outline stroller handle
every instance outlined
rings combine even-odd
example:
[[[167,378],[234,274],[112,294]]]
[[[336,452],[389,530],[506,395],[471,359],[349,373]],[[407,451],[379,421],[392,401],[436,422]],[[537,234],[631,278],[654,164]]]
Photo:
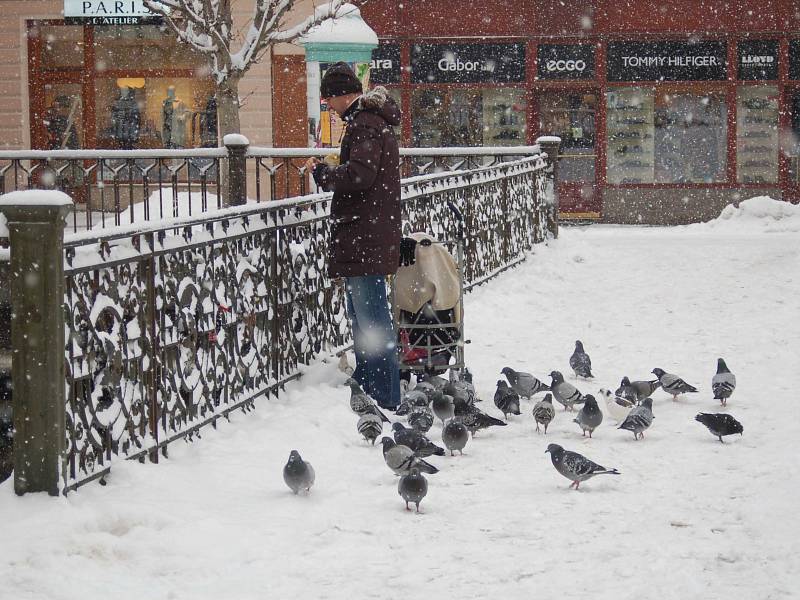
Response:
[[[464,239],[464,218],[462,213],[452,200],[447,202],[448,207],[454,214],[458,222],[457,231],[457,237],[460,241]]]

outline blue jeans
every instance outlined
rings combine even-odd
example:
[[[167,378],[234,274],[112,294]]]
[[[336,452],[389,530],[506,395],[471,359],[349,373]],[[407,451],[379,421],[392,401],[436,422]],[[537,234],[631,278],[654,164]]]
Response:
[[[356,365],[353,377],[372,398],[382,407],[397,407],[400,401],[399,368],[396,345],[396,336],[386,294],[385,276],[346,277],[346,301],[353,334]]]

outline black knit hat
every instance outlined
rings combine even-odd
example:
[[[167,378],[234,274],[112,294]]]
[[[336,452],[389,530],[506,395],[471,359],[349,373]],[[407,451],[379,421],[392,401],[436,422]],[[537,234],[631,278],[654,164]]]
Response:
[[[341,96],[355,93],[359,94],[363,92],[362,84],[348,64],[343,62],[339,62],[328,68],[321,81],[320,94],[322,98]]]

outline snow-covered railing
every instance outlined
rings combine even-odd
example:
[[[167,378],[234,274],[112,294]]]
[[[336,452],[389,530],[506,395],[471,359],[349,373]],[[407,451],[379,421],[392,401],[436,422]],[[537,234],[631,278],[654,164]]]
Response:
[[[157,461],[173,440],[198,438],[200,429],[239,409],[249,411],[257,397],[275,392],[319,354],[343,347],[350,340],[342,289],[326,277],[330,194],[317,194],[261,204],[250,204],[214,210],[205,214],[64,235],[64,206],[21,202],[0,210],[9,216],[13,310],[20,325],[14,330],[15,488],[18,493],[43,490],[59,494],[106,475],[115,459],[124,458]],[[552,192],[553,165],[543,154],[491,166],[409,178],[402,185],[405,230],[427,230],[442,238],[454,238],[460,226],[447,204],[455,204],[464,215],[466,284],[478,284],[519,261],[555,227]],[[31,242],[31,226],[49,241],[41,249]],[[47,344],[36,332],[47,322]],[[51,298],[36,306],[36,298]]]

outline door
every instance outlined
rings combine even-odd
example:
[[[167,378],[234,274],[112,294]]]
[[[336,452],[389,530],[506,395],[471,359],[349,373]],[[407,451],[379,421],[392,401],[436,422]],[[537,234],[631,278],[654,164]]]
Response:
[[[601,205],[596,174],[596,146],[597,142],[596,121],[599,93],[593,90],[558,90],[556,91],[542,91],[538,97],[539,135],[554,135],[561,138],[558,187],[560,214],[566,218],[599,218]]]

